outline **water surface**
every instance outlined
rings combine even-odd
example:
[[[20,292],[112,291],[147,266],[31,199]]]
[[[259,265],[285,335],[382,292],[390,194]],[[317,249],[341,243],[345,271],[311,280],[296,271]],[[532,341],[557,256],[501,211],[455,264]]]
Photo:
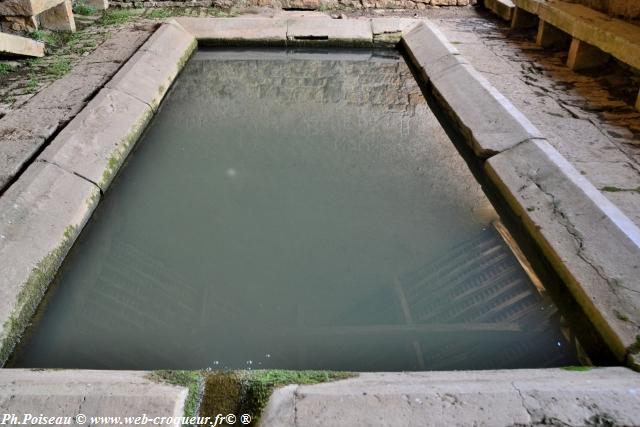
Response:
[[[402,58],[392,51],[245,51],[217,50],[198,52],[187,65],[144,136],[66,260],[31,333],[15,359],[14,366],[35,367],[137,369],[178,368],[255,368],[388,370],[533,367],[566,364],[573,360],[552,305],[536,290],[491,225],[497,217],[472,175],[436,120]]]

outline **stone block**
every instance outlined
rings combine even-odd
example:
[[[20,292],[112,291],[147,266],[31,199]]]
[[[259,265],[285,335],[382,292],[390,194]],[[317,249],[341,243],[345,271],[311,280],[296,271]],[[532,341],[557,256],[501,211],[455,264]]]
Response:
[[[109,5],[109,0],[86,0],[86,4],[87,6],[95,8],[97,10],[104,10],[108,9]]]
[[[261,44],[285,46],[287,37],[287,19],[271,18],[200,18],[182,17],[175,20],[196,38],[199,43],[206,45],[242,45]]]
[[[23,37],[0,32],[0,55],[5,56],[10,56],[14,55],[23,56],[40,57],[44,56],[44,43],[30,39],[30,38]]]
[[[363,20],[352,20],[348,19],[336,20],[328,20],[321,18],[296,18],[288,21],[287,40],[287,45],[322,45],[326,46],[330,45],[337,46],[341,45],[356,46],[371,46],[373,43],[373,35],[370,22]]]
[[[422,22],[402,37],[401,42],[407,53],[410,59],[423,73],[422,77],[427,80],[437,78],[444,72],[452,67],[460,64],[467,63],[460,55],[460,53],[454,45],[450,43],[438,28],[430,22]]]
[[[416,19],[400,18],[373,18],[371,21],[371,25],[374,44],[387,45],[395,45],[401,41],[402,36],[418,25],[421,21]]]
[[[58,5],[43,11],[39,16],[40,23],[42,28],[55,31],[60,31],[75,32],[76,28],[71,4],[71,0],[66,0]]]
[[[640,229],[601,193],[545,140],[532,140],[490,158],[485,165],[486,173],[543,252],[545,256],[621,363],[625,360],[640,334]]]
[[[603,418],[612,425],[638,425],[640,421],[640,401],[637,397],[637,385],[640,380],[640,374],[624,368],[588,368],[580,371],[560,369],[536,369],[469,371],[386,373],[361,373],[354,378],[314,385],[296,385],[276,390],[270,399],[261,417],[262,424],[274,427],[297,425],[312,427],[326,425],[363,426],[468,426],[475,425],[498,426],[540,426],[551,421],[560,425],[585,426]]]
[[[191,34],[175,23],[163,24],[149,40],[128,61],[105,87],[123,92],[147,104],[153,109],[157,109],[161,101],[175,79],[197,46],[197,42]]]
[[[527,140],[538,138],[543,138],[541,134],[519,110],[470,65],[462,64],[450,68],[439,77],[431,80],[433,91],[440,104],[453,120],[462,134],[477,156],[485,158],[513,147]]]
[[[52,164],[35,161],[0,198],[0,366],[5,362],[28,324],[50,282],[54,277],[59,266],[93,211],[100,196],[99,189],[92,183]]]
[[[174,419],[172,423],[162,422],[166,426],[180,426],[188,391],[185,387],[164,383],[149,372],[133,371],[52,370],[4,369],[0,371],[0,402],[5,413],[18,414],[21,421],[23,414],[44,415],[48,417],[73,417],[80,413],[89,417],[132,417],[131,425],[147,423],[135,419],[145,415],[150,420],[160,421],[161,417]],[[87,418],[86,423],[79,420],[70,420],[72,425],[89,425],[91,419]],[[63,422],[56,425],[67,424]]]
[[[58,165],[66,170],[77,174],[95,183],[105,192],[114,177],[151,118],[153,111],[147,104],[133,97],[111,89],[105,88],[61,131],[39,157],[39,159]]]

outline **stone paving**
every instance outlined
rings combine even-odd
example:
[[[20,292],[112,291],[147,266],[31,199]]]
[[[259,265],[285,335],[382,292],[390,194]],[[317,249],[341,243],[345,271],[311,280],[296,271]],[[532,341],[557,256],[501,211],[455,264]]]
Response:
[[[640,84],[640,77],[618,64],[588,72],[576,73],[565,66],[567,52],[542,49],[535,45],[535,32],[511,33],[506,23],[486,13],[471,12],[466,16],[435,18],[434,21],[467,60],[520,109],[563,155],[634,222],[640,225],[640,113],[634,109],[635,90]]]

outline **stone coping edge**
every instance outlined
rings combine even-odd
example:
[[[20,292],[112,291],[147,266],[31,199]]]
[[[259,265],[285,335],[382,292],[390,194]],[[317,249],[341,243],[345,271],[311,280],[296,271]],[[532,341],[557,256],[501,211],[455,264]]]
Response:
[[[626,368],[564,369],[559,368],[470,371],[366,373],[344,380],[313,385],[291,385],[275,390],[261,415],[261,424],[272,427],[303,426],[321,424],[359,426],[371,425],[450,426],[488,425],[493,426],[537,426],[549,423],[560,425],[589,425],[595,419],[605,419],[613,425],[638,425],[640,421],[640,402],[637,397],[640,375]]]
[[[244,33],[242,40],[254,44],[271,44],[275,39],[287,45],[305,44],[374,46],[378,42],[388,44],[401,42],[440,105],[457,126],[479,160],[485,163],[486,173],[536,240],[585,311],[592,317],[597,328],[619,359],[637,367],[637,352],[640,348],[640,311],[637,297],[640,292],[640,230],[558,153],[517,109],[462,58],[431,23],[408,19],[372,19],[356,25],[353,20],[331,20],[327,18],[295,18],[271,27],[277,18],[180,18],[163,24],[77,117],[72,120],[36,161],[0,199],[0,254],[15,254],[0,257],[0,273],[0,290],[0,317],[0,364],[4,363],[23,332],[60,264],[139,137],[171,85],[200,40],[209,41]],[[119,126],[96,126],[110,117],[129,117]],[[592,226],[585,218],[594,219],[600,228]],[[523,154],[532,155],[532,161],[517,156]],[[293,40],[288,28],[297,28]],[[264,34],[271,28],[276,34]]]
[[[432,93],[435,101],[448,116],[484,168],[483,172],[493,184],[544,254],[620,362],[639,369],[640,335],[640,229],[595,187],[578,172],[544,137],[523,114],[468,63],[433,24],[427,22],[420,24],[403,36],[402,45],[416,68],[416,75]]]
[[[173,419],[171,423],[163,422],[162,425],[179,426],[192,423],[181,423],[188,397],[188,388],[170,384],[154,376],[154,372],[136,371],[61,370],[0,369],[0,399],[3,403],[4,412],[17,415],[21,421],[23,414],[43,415],[47,417],[73,417],[79,414],[86,416],[85,422],[80,419],[72,420],[72,425],[89,425],[91,417],[142,417],[146,414],[147,418],[152,420],[156,417],[169,417]],[[126,425],[141,424],[153,424],[153,422],[132,422]]]

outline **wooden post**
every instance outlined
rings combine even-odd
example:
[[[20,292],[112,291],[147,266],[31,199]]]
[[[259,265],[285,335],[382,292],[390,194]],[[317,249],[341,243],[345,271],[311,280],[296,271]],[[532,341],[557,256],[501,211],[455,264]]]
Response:
[[[530,28],[535,27],[538,23],[538,19],[536,15],[528,12],[522,8],[516,7],[513,12],[513,16],[511,22],[511,29],[519,29]]]
[[[543,47],[547,47],[556,46],[564,44],[569,40],[569,36],[559,29],[541,19],[540,18],[538,29],[537,38],[536,43]]]
[[[592,68],[604,65],[608,62],[610,58],[608,54],[593,46],[575,38],[573,38],[570,48],[567,61],[567,66],[573,70],[578,70]]]

